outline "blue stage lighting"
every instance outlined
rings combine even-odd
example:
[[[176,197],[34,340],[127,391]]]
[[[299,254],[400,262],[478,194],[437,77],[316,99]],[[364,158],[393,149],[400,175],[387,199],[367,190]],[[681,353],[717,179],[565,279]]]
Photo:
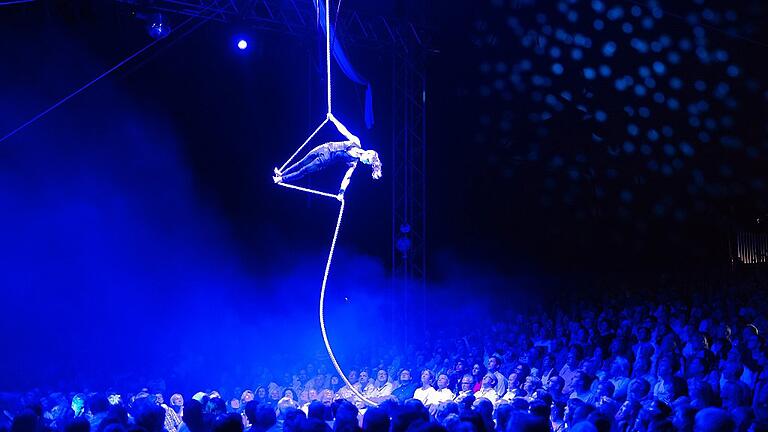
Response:
[[[149,18],[147,21],[147,30],[149,34],[152,38],[157,39],[163,38],[169,35],[171,31],[171,27],[164,19],[163,15],[160,13],[149,14]]]
[[[147,32],[152,38],[157,39],[163,38],[167,36],[171,33],[171,27],[167,21],[165,21],[164,16],[160,13],[147,13],[135,12],[135,17],[145,22]]]
[[[245,50],[248,46],[247,40],[241,39],[237,42],[237,47],[241,50]]]

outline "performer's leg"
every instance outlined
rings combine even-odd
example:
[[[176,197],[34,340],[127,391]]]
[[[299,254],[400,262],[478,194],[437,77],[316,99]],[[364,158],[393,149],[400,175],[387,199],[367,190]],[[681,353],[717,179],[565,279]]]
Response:
[[[314,161],[318,156],[319,148],[315,148],[308,153],[300,160],[289,167],[280,173],[275,172],[283,177],[284,177],[300,170]]]
[[[288,168],[282,176],[282,181],[285,182],[290,183],[303,177],[307,174],[317,171],[324,167],[330,159],[326,147],[320,146],[312,151],[300,161]]]

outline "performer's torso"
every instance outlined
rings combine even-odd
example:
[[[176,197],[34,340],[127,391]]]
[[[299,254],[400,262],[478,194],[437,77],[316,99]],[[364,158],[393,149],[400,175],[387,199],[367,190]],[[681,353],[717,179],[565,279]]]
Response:
[[[332,161],[341,160],[345,162],[351,162],[357,159],[349,154],[348,150],[353,147],[357,147],[355,144],[349,141],[344,141],[342,142],[330,142],[326,144],[330,153],[330,157]]]

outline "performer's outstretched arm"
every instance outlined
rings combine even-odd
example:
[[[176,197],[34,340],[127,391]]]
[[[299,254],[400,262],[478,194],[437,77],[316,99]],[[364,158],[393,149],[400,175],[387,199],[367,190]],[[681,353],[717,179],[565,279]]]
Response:
[[[340,189],[338,194],[337,199],[342,200],[346,189],[350,183],[351,177],[357,165],[357,161],[353,161],[350,165],[341,183]]]
[[[339,132],[347,138],[348,140],[353,142],[359,146],[360,142],[359,138],[353,134],[337,119],[335,117],[332,113],[328,113],[328,119],[333,122]]]

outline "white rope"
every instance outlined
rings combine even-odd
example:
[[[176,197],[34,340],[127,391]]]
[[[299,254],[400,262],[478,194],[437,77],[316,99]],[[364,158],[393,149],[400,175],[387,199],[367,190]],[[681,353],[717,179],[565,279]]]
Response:
[[[282,174],[283,171],[288,165],[299,153],[306,145],[320,130],[330,119],[326,116],[326,118],[315,130],[305,141],[287,161],[283,164],[279,170]]]
[[[345,201],[342,194],[339,213],[324,274],[320,296],[319,309],[319,314],[321,331],[326,348],[330,358],[336,370],[340,375],[342,379],[351,391],[366,404],[373,406],[378,405],[360,393],[350,382],[343,372],[335,357],[330,345],[326,331],[324,317],[324,303],[326,287],[332,260],[345,206]]]
[[[281,183],[277,183],[281,186],[298,190],[327,197],[333,198],[335,199],[339,199],[339,196],[325,192],[315,190],[302,187],[287,183]]]
[[[326,60],[327,82],[327,96],[328,114],[332,114],[332,101],[331,80],[330,43],[330,39],[329,0],[326,0],[325,13],[326,11],[325,18],[326,26],[325,24],[326,34]]]

